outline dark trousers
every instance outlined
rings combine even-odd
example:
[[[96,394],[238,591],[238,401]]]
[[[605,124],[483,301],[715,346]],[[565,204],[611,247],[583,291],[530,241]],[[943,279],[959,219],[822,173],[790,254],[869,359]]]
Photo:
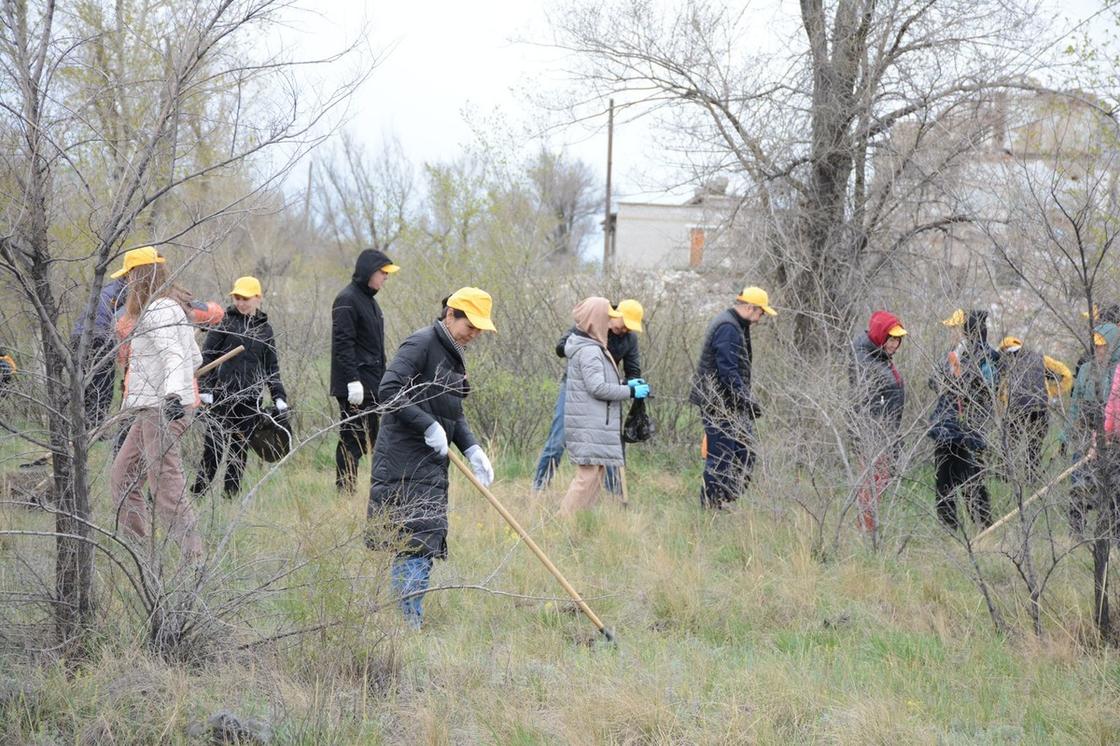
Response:
[[[84,406],[88,427],[92,430],[105,421],[114,396],[115,368],[114,342],[112,338],[92,337],[82,362],[83,371],[88,378],[84,391]],[[76,349],[78,339],[74,338],[73,342]]]
[[[191,488],[192,493],[197,494],[204,492],[215,477],[223,456],[229,455],[223,481],[224,494],[231,496],[239,492],[245,467],[249,440],[259,416],[255,401],[242,399],[215,403],[207,414],[201,467]]]
[[[707,441],[707,450],[701,492],[701,506],[711,508],[719,508],[727,503],[734,502],[749,484],[756,456],[752,447],[754,439],[754,422],[745,416],[732,420],[702,415],[702,419]]]
[[[358,466],[362,457],[370,452],[377,439],[379,427],[379,415],[371,408],[375,405],[369,398],[359,406],[350,405],[345,397],[337,397],[340,407],[342,421],[339,427],[339,439],[336,449],[336,488],[340,491],[351,492],[355,490]]]
[[[1029,483],[1037,482],[1041,473],[1042,453],[1045,440],[1049,427],[1049,417],[1047,409],[1033,409],[1009,413],[1004,421],[1003,434],[1007,475],[1013,479],[1022,477]]]
[[[935,448],[937,515],[950,530],[957,530],[960,525],[956,494],[961,492],[974,523],[983,529],[992,524],[990,496],[984,482],[986,474],[982,453],[955,443],[944,444],[938,443]]]

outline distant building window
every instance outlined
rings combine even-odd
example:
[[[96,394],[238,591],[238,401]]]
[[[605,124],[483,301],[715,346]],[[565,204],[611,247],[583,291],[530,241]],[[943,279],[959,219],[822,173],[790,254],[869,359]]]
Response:
[[[705,232],[703,228],[692,228],[690,231],[690,244],[689,267],[698,267],[702,264],[705,239]]]

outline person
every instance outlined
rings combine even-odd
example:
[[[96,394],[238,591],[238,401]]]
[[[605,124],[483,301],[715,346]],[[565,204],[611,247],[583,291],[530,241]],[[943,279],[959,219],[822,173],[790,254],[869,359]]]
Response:
[[[113,320],[116,311],[125,304],[127,285],[123,278],[111,279],[103,285],[99,294],[91,331],[82,361],[81,369],[88,378],[84,390],[84,408],[88,428],[95,429],[105,421],[114,396],[115,379],[114,350],[116,343]],[[76,323],[71,338],[72,349],[77,353],[81,336],[85,327],[85,319],[81,316]]]
[[[607,348],[613,360],[621,365],[627,380],[641,378],[640,356],[637,335],[643,331],[644,308],[636,299],[625,299],[618,304],[610,320]],[[564,452],[565,373],[557,398],[553,418],[545,445],[541,453],[533,480],[532,489],[538,493],[547,488],[558,467]],[[604,484],[610,492],[618,494],[620,486],[617,469],[609,466],[606,470]],[[566,343],[576,328],[572,326],[560,339],[555,348],[556,355],[564,359]]]
[[[359,462],[377,440],[379,417],[376,409],[378,389],[385,371],[384,317],[375,297],[390,275],[400,270],[383,252],[368,248],[359,254],[351,281],[334,299],[332,310],[330,393],[339,403],[341,418],[335,456],[336,490],[349,493],[355,489]]]
[[[1114,373],[1120,362],[1120,326],[1110,322],[1097,324],[1093,332],[1093,356],[1079,367],[1073,387],[1067,422],[1058,439],[1069,451],[1074,464],[1081,462],[1082,456],[1089,453],[1096,433],[1104,427],[1106,405],[1112,401],[1111,393],[1114,380]],[[1095,469],[1090,464],[1082,464],[1071,476],[1069,519],[1074,535],[1083,536],[1086,525],[1086,517],[1096,503]]]
[[[18,369],[15,360],[4,348],[0,347],[0,396],[6,391],[10,383],[13,381]]]
[[[245,346],[243,352],[222,364],[201,381],[200,401],[210,407],[201,466],[190,491],[196,495],[203,493],[214,478],[224,453],[230,454],[223,480],[223,493],[227,498],[239,493],[250,439],[261,416],[262,389],[267,388],[276,409],[283,417],[288,410],[287,395],[281,379],[274,332],[266,313],[260,310],[263,296],[259,279],[244,275],[236,280],[230,293],[233,302],[225,311],[223,322],[207,333],[202,350],[203,365],[208,364],[239,346]]]
[[[561,502],[559,513],[568,517],[577,510],[591,507],[596,503],[606,467],[623,467],[622,423],[623,419],[622,402],[632,399],[642,400],[649,395],[649,386],[642,378],[636,378],[623,382],[619,375],[617,364],[607,348],[611,319],[622,319],[621,312],[614,309],[606,298],[589,297],[577,304],[573,311],[575,327],[565,342],[565,356],[568,360],[564,396],[564,429],[565,447],[577,471]]]
[[[878,506],[894,472],[905,401],[904,380],[892,359],[908,333],[897,316],[886,311],[875,311],[870,318],[866,330],[853,340],[849,380],[853,391],[855,422],[854,429],[861,476],[857,491],[857,526],[877,544],[879,523]]]
[[[180,443],[198,405],[194,372],[203,360],[193,330],[181,304],[169,296],[172,287],[167,283],[166,259],[149,246],[125,252],[122,267],[112,277],[125,277],[128,285],[126,312],[134,321],[122,408],[132,413],[132,425],[111,466],[110,484],[125,531],[140,539],[148,536],[150,521],[141,482],[146,481],[152,495],[156,513],[167,522],[169,536],[179,542],[184,558],[192,563],[201,560],[203,548],[196,517],[185,495],[186,480],[182,463]]]
[[[1002,440],[1008,476],[1015,478],[1017,471],[1013,465],[1025,460],[1023,475],[1028,483],[1036,482],[1040,476],[1043,445],[1049,429],[1049,405],[1052,399],[1069,392],[1072,382],[1071,373],[1065,365],[1051,357],[1025,347],[1021,338],[1007,335],[1000,343],[999,390],[998,399],[1004,410],[1002,421]]]
[[[452,443],[465,455],[478,479],[487,487],[494,479],[492,464],[469,427],[462,404],[470,391],[464,350],[485,331],[497,331],[491,319],[492,297],[483,290],[464,286],[444,300],[442,313],[434,323],[413,333],[402,343],[384,375],[377,395],[385,414],[373,451],[371,483],[367,514],[372,526],[366,542],[372,549],[391,548],[397,551],[391,570],[391,582],[407,624],[418,630],[423,622],[422,597],[428,586],[433,560],[447,558],[449,462],[448,451]],[[379,524],[385,531],[374,531]]]
[[[958,342],[937,368],[929,383],[938,395],[931,417],[931,426],[927,434],[935,442],[936,492],[936,513],[946,527],[954,531],[960,529],[956,493],[962,492],[973,522],[984,529],[992,524],[990,496],[985,483],[986,473],[983,454],[987,447],[985,431],[992,412],[997,380],[998,352],[987,343],[987,311],[978,310],[967,313],[958,308],[943,324],[954,330]]]
[[[173,283],[167,288],[166,297],[179,303],[191,324],[198,329],[207,329],[215,327],[223,320],[225,312],[221,305],[212,301],[203,301],[195,299],[193,293],[182,286]],[[121,382],[122,400],[128,373],[128,364],[130,353],[130,341],[137,318],[129,315],[126,303],[121,303],[116,310],[112,325],[116,339],[117,363],[122,371]],[[117,433],[113,440],[112,452],[114,456],[120,449],[131,426],[131,422],[126,412],[122,412]]]
[[[706,438],[707,447],[700,499],[702,507],[720,509],[735,501],[750,483],[755,459],[755,421],[763,412],[753,395],[751,379],[752,369],[751,327],[767,316],[776,316],[778,312],[770,306],[767,291],[755,286],[747,286],[736,298],[733,306],[717,315],[709,325],[701,348],[700,357],[690,392],[690,402],[699,407]]]

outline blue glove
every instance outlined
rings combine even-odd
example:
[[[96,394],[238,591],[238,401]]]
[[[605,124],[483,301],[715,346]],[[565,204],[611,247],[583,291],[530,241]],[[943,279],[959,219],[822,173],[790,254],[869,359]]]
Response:
[[[650,388],[644,379],[640,378],[628,380],[627,385],[631,388],[631,397],[638,400],[642,400],[648,397],[650,393]]]

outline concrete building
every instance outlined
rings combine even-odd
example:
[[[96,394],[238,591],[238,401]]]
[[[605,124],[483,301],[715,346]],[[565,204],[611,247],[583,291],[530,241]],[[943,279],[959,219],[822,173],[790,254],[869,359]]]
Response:
[[[613,261],[618,267],[674,270],[711,266],[721,260],[731,248],[731,226],[740,212],[741,197],[726,194],[727,180],[722,179],[705,186],[684,204],[665,204],[621,201],[616,212]]]

